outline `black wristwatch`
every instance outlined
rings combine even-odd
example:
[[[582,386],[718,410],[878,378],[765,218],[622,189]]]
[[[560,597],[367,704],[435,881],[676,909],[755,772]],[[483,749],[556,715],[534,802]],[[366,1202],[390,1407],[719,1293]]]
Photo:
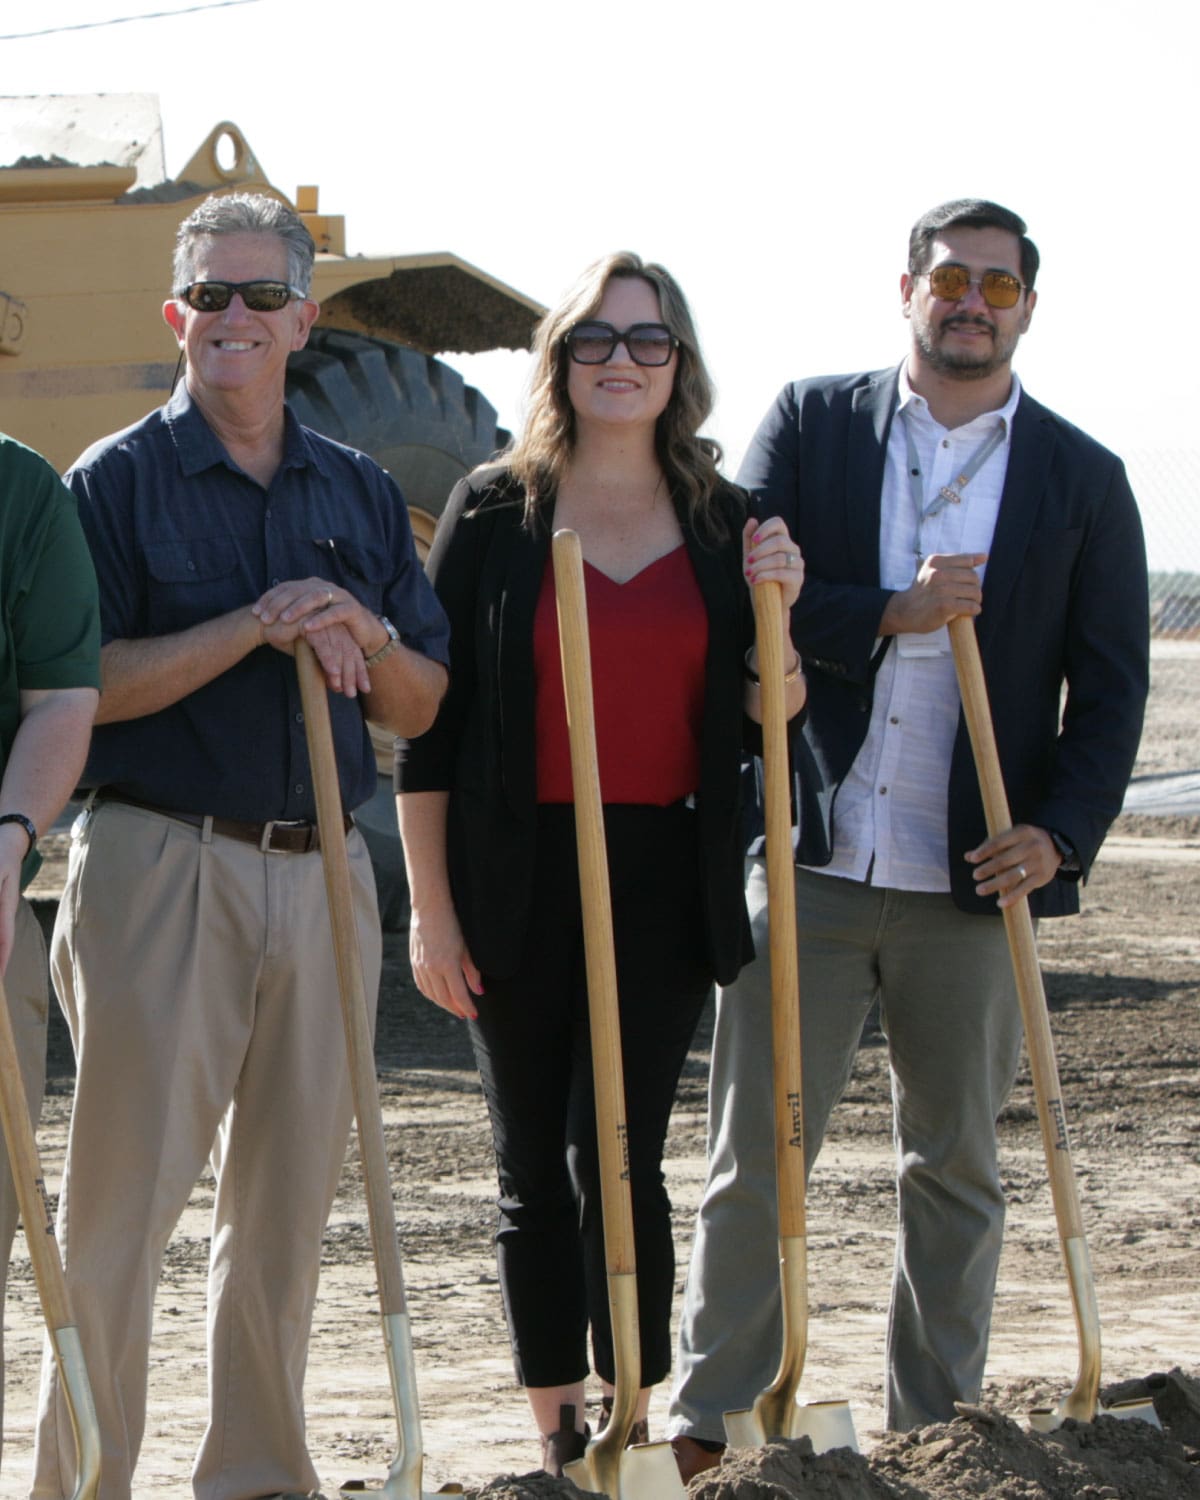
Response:
[[[1056,874],[1061,878],[1075,880],[1080,878],[1082,871],[1081,861],[1073,844],[1063,835],[1052,829],[1045,829],[1061,858],[1061,862]]]
[[[38,840],[38,832],[34,823],[27,815],[17,812],[0,814],[0,825],[11,823],[19,824],[26,833],[29,841],[27,853],[32,851]]]

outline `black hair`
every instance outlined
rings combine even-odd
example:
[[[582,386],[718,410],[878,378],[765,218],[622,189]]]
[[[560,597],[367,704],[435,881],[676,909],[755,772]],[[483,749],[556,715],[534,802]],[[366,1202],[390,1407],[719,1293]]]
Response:
[[[944,230],[954,227],[977,228],[997,228],[1013,234],[1019,243],[1021,277],[1028,291],[1033,288],[1040,263],[1039,250],[1027,234],[1025,221],[1013,212],[989,200],[975,199],[950,200],[929,210],[918,219],[911,230],[909,242],[908,271],[913,276],[924,273],[928,268],[933,240]]]

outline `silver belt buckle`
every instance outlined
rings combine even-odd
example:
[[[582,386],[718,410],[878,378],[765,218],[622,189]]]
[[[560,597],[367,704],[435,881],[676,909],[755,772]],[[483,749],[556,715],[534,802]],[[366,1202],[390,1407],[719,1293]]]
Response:
[[[278,828],[293,829],[309,827],[305,820],[299,819],[290,820],[278,819],[269,821],[264,824],[259,846],[261,852],[268,853],[282,853],[290,852],[282,848],[278,849],[273,848],[271,842],[274,830]]]
[[[284,851],[272,848],[271,843],[274,830],[277,826],[287,826],[285,820],[271,820],[264,823],[259,846],[260,852],[267,853],[279,853]]]

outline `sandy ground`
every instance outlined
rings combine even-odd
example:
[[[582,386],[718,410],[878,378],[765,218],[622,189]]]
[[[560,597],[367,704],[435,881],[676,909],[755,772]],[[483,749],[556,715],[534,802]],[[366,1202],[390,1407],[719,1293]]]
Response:
[[[1108,1382],[1181,1367],[1194,1378],[1200,1368],[1200,817],[1138,814],[1120,819],[1089,884],[1082,918],[1042,926],[1041,951],[1099,1298]],[[538,1462],[523,1402],[512,1381],[490,1242],[494,1178],[484,1111],[463,1029],[415,994],[401,937],[389,939],[377,1053],[418,1360],[427,1490],[452,1480],[473,1487]],[[847,1397],[873,1473],[899,1461],[881,1431],[881,1359],[895,1215],[886,1061],[879,1039],[868,1038],[812,1181],[808,1205],[812,1313],[804,1398]],[[329,1230],[307,1389],[311,1449],[328,1493],[348,1477],[382,1478],[396,1444],[356,1152],[352,1146]],[[1028,1078],[1023,1075],[1001,1122],[1002,1156],[1010,1209],[984,1400],[1017,1420],[1034,1404],[1055,1403],[1074,1382],[1076,1343]],[[212,1184],[201,1181],[169,1250],[158,1303],[148,1429],[136,1486],[137,1496],[183,1495],[204,1419],[204,1271]],[[5,1314],[8,1376],[1,1498],[26,1494],[41,1335],[38,1310],[22,1238],[18,1235]],[[1200,758],[1200,651],[1156,650],[1150,714],[1137,774],[1147,777],[1193,772]],[[676,1218],[680,1286],[702,1181],[708,1022],[689,1059],[672,1127],[667,1167]],[[40,1142],[51,1192],[61,1169],[72,1084],[61,1031],[56,1031]],[[969,1487],[936,1493],[1057,1494],[1046,1479],[1040,1488]],[[931,1494],[909,1477],[909,1489],[850,1490],[844,1493]],[[651,1411],[652,1429],[660,1433],[666,1400],[660,1393]],[[1082,1494],[1136,1495],[1115,1481]],[[1164,1496],[1194,1492],[1182,1480]]]

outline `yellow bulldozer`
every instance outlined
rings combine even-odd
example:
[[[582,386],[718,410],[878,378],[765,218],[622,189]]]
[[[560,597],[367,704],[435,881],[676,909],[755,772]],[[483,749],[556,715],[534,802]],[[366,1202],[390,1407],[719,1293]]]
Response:
[[[297,209],[318,245],[312,290],[322,309],[306,348],[289,361],[288,396],[301,422],[366,452],[392,473],[408,502],[418,542],[426,545],[453,482],[507,441],[490,403],[435,354],[527,348],[541,305],[447,252],[371,257],[347,255],[344,217],[320,212],[317,186],[299,186],[293,200],[270,183],[241,130],[229,121],[217,125],[174,179],[166,179],[157,99],[149,94],[0,98],[0,428],[39,451],[62,471],[95,439],[130,424],[167,399],[177,373],[176,342],[161,318],[176,228],[201,198],[216,191],[252,191],[279,197]]]
[[[322,310],[305,349],[289,357],[288,399],[302,423],[367,453],[391,473],[403,492],[422,556],[454,481],[508,441],[492,405],[435,354],[528,348],[541,305],[448,252],[372,257],[347,254],[344,218],[320,212],[317,186],[299,186],[294,201],[270,183],[239,127],[227,121],[217,125],[174,179],[166,176],[158,100],[150,94],[0,98],[0,429],[39,451],[62,471],[94,440],[133,423],[166,400],[179,373],[176,342],[162,318],[177,225],[203,197],[219,191],[259,191],[285,200],[299,212],[318,246],[312,288]],[[359,814],[375,862],[385,925],[402,925],[407,903],[390,793],[391,739],[376,733],[380,795]]]

